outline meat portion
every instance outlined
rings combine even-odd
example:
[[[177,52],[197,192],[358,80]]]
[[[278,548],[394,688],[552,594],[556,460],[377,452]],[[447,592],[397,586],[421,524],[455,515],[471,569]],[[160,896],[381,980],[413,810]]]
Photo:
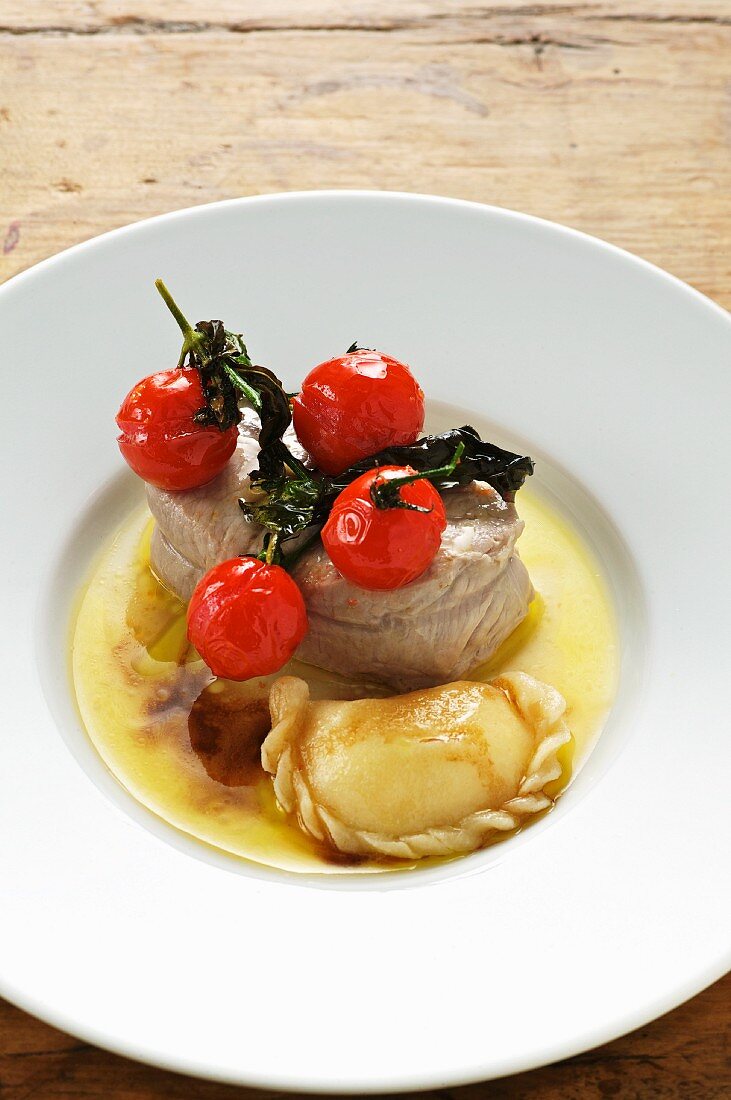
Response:
[[[297,654],[304,661],[345,674],[359,674],[402,690],[445,683],[457,679],[490,656],[525,616],[533,591],[527,572],[513,548],[523,526],[514,509],[486,484],[474,483],[466,489],[452,491],[443,496],[448,520],[439,551],[428,571],[415,582],[394,591],[368,591],[352,585],[339,574],[320,545],[299,562],[294,574],[307,604],[310,629]]]
[[[259,421],[254,409],[245,409],[239,428],[239,436],[237,448],[224,470],[213,480],[200,488],[177,492],[163,490],[149,484],[146,488],[149,505],[157,524],[153,537],[152,552],[153,567],[167,586],[187,601],[201,575],[214,565],[237,555],[257,553],[261,547],[263,534],[260,526],[247,520],[238,503],[239,498],[252,499],[248,474],[257,465]],[[286,439],[289,445],[296,443],[293,434]],[[299,454],[305,456],[300,447]]]
[[[338,573],[319,542],[302,556],[292,571],[306,601],[310,628],[296,655],[300,660],[342,674],[383,683],[400,691],[439,684],[457,679],[490,657],[526,615],[533,591],[527,572],[514,547],[523,527],[513,504],[506,502],[488,485],[476,482],[444,494],[448,522],[439,551],[428,571],[414,583],[393,591],[368,591],[351,584]],[[171,493],[148,486],[148,501],[157,523],[152,542],[152,566],[167,586],[187,601],[202,573],[233,555],[259,552],[263,530],[244,517],[237,500],[250,494],[248,473],[256,466],[258,421],[252,412],[241,422],[239,447],[220,477],[200,489]]]

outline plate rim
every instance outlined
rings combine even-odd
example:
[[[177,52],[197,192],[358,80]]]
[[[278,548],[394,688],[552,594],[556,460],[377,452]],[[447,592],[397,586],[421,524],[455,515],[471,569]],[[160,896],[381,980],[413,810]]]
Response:
[[[571,1040],[533,1057],[507,1059],[496,1071],[486,1070],[487,1076],[479,1074],[479,1068],[467,1070],[463,1076],[454,1074],[438,1079],[428,1072],[422,1076],[417,1072],[393,1076],[376,1084],[371,1080],[337,1083],[329,1079],[300,1081],[294,1073],[283,1073],[278,1070],[265,1075],[247,1073],[246,1077],[222,1071],[213,1065],[204,1068],[192,1059],[189,1065],[184,1057],[171,1058],[156,1055],[154,1051],[134,1043],[126,1045],[109,1039],[103,1032],[97,1033],[92,1026],[68,1028],[63,1022],[63,1014],[52,1010],[38,1010],[32,997],[10,997],[0,985],[0,995],[16,1007],[70,1036],[110,1053],[154,1068],[199,1080],[207,1080],[239,1087],[286,1091],[292,1094],[335,1096],[386,1095],[393,1093],[421,1092],[442,1087],[457,1088],[486,1083],[543,1068],[575,1057],[613,1042],[665,1016],[725,977],[731,967],[731,954],[727,967],[720,973],[710,972],[704,975],[700,985],[691,981],[675,1003],[666,1004],[661,1000],[648,1012],[638,1009],[627,1026],[589,1031],[577,1044]]]
[[[23,280],[71,255],[94,247],[110,238],[132,233],[150,225],[184,218],[196,211],[229,208],[245,205],[293,200],[334,199],[340,201],[347,198],[374,198],[433,203],[452,207],[488,211],[517,221],[530,223],[577,238],[587,240],[612,253],[630,260],[693,296],[708,307],[718,316],[731,324],[731,314],[721,305],[696,287],[651,261],[602,237],[548,218],[489,203],[422,192],[360,188],[327,188],[258,193],[216,200],[173,209],[129,222],[70,245],[16,273],[0,284],[0,296]]]

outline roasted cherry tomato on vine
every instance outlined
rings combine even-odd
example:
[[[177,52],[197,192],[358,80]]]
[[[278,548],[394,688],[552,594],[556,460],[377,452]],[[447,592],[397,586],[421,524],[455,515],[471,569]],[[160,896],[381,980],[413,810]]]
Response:
[[[393,589],[409,584],[426,571],[437,553],[446,524],[446,515],[441,496],[430,482],[422,478],[400,486],[388,506],[379,507],[373,497],[386,482],[416,475],[412,467],[389,466],[374,469],[358,477],[338,495],[322,532],[322,542],[333,564],[347,580],[365,589]]]
[[[121,433],[118,440],[120,451],[132,470],[147,482],[166,490],[181,490],[195,488],[208,482],[222,470],[236,448],[238,432],[235,426],[222,431],[215,426],[200,425],[192,418],[206,403],[199,372],[195,369],[177,368],[156,373],[141,380],[129,393],[121,405],[116,421]]]
[[[285,570],[277,565],[265,563],[253,557],[238,557],[219,564],[206,573],[195,588],[187,613],[188,637],[215,676],[238,681],[275,673],[290,659],[307,632],[308,627],[305,604],[298,586]]]
[[[328,474],[340,473],[355,462],[387,447],[413,443],[421,432],[424,422],[424,395],[408,366],[380,352],[368,350],[354,350],[317,366],[305,378],[301,391],[293,400],[294,426],[299,440],[322,471]]]

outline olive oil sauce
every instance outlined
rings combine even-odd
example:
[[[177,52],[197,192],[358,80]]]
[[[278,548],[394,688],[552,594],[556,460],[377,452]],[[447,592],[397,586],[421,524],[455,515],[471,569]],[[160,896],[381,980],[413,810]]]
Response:
[[[149,568],[149,542],[153,524],[146,509],[138,510],[102,551],[84,594],[73,630],[72,673],[80,712],[94,746],[119,782],[139,801],[179,830],[237,856],[286,870],[335,873],[405,869],[417,864],[353,860],[328,852],[301,832],[277,805],[270,778],[261,769],[259,749],[269,727],[267,698],[272,676],[239,684],[215,679],[186,640],[185,606],[159,583]],[[615,692],[618,658],[614,616],[598,566],[577,535],[543,503],[523,489],[518,506],[526,526],[518,546],[537,592],[527,617],[488,663],[473,671],[469,679],[488,679],[504,671],[519,669],[555,686],[568,701],[567,720],[574,738],[563,753],[564,774],[549,793],[556,795],[587,755],[603,723]],[[355,698],[387,691],[292,661],[283,671],[307,679],[314,698]]]

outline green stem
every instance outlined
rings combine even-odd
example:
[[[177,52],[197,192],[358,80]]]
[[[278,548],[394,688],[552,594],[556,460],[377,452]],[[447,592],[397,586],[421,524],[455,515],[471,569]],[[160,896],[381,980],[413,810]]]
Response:
[[[266,564],[272,564],[276,556],[278,556],[280,535],[278,532],[270,534],[266,549],[265,560]]]
[[[465,448],[464,443],[460,440],[449,463],[441,467],[434,468],[401,477],[373,483],[370,491],[372,499],[377,508],[382,509],[398,506],[399,489],[406,485],[425,478],[433,481],[450,476],[458,465]],[[426,510],[415,506],[407,506],[422,511]]]
[[[221,364],[224,372],[236,388],[244,395],[258,413],[262,412],[262,403],[261,398],[257,390],[251,386],[228,364],[224,362]]]
[[[183,335],[183,345],[177,366],[182,366],[186,356],[189,352],[193,351],[203,338],[190,324],[176,303],[162,279],[158,278],[155,282],[155,286],[177,323]]]
[[[298,479],[310,483],[315,481],[312,472],[306,468],[303,464],[292,455],[284,442],[280,440],[278,449],[280,453],[282,460],[285,464]]]
[[[283,564],[287,570],[301,557],[303,553],[307,550],[319,539],[322,526],[322,524],[318,524],[313,532],[306,538],[301,543],[296,549],[285,555]]]

